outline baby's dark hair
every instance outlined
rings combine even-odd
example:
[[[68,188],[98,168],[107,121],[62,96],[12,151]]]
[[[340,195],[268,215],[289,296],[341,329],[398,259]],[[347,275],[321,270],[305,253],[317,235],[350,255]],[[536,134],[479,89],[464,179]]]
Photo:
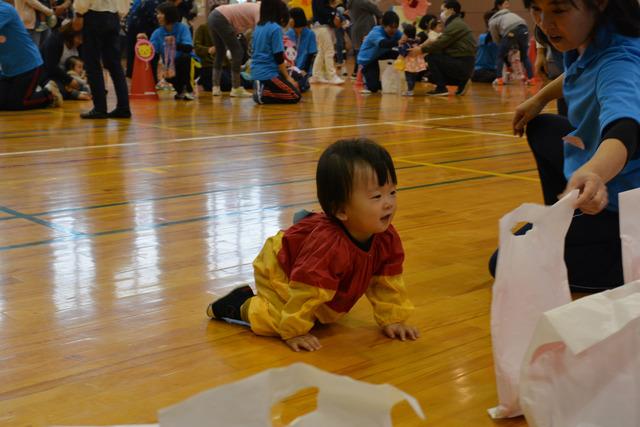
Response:
[[[438,22],[438,18],[435,15],[429,14],[423,16],[420,20],[418,24],[418,26],[422,31],[434,30]]]
[[[82,61],[82,59],[77,56],[70,56],[70,57],[66,59],[65,64],[64,62],[65,71],[69,71],[73,69],[77,63],[84,63],[84,61]]]
[[[295,7],[291,9],[290,8],[289,13],[291,18],[293,19],[294,23],[294,28],[298,28],[305,27],[308,25],[308,20],[305,13],[303,9],[299,7]]]
[[[323,211],[329,216],[335,218],[336,214],[349,200],[351,196],[357,167],[371,167],[376,175],[380,186],[386,185],[390,180],[393,184],[397,184],[396,172],[391,157],[385,148],[366,138],[340,140],[330,145],[323,153],[318,162],[316,174],[317,196]]]
[[[405,24],[403,27],[403,32],[406,37],[410,39],[415,39],[416,35],[416,28],[414,25],[410,24]]]

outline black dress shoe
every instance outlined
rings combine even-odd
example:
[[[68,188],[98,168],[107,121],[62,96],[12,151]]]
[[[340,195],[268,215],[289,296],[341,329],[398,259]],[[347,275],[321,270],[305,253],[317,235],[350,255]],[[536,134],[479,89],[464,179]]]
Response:
[[[92,109],[92,110],[80,114],[80,117],[84,119],[106,119],[108,116],[106,112],[103,112]]]
[[[128,109],[122,109],[116,108],[106,115],[110,118],[131,118],[132,115],[130,110]]]

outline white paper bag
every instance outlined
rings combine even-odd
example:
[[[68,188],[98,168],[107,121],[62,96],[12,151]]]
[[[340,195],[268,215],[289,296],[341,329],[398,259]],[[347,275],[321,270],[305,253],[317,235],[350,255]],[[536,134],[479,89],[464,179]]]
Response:
[[[382,88],[382,93],[399,94],[402,92],[407,90],[407,85],[404,72],[398,70],[393,66],[394,60],[390,59],[388,60],[382,60],[378,61],[380,72],[380,77]]]
[[[521,379],[521,404],[530,427],[640,427],[640,280],[615,289],[586,297],[544,313],[538,324],[526,356]]]
[[[524,204],[500,219],[500,243],[491,309],[491,332],[499,405],[488,410],[493,419],[517,416],[522,414],[519,404],[519,381],[522,363],[536,325],[543,312],[571,301],[564,255],[565,236],[571,222],[574,210],[573,206],[579,192],[575,190],[552,206]],[[524,235],[516,236],[510,230],[517,224],[524,221],[534,224],[533,228]]]
[[[622,245],[622,257],[625,284],[640,279],[640,188],[620,193],[619,196],[620,234]]]

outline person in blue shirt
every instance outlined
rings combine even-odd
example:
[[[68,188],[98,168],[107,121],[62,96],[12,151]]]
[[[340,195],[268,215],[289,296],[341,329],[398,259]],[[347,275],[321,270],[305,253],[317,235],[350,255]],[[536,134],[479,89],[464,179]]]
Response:
[[[374,93],[381,89],[380,72],[378,61],[385,59],[394,59],[398,57],[398,52],[391,49],[401,44],[402,32],[398,30],[399,24],[399,17],[394,11],[386,11],[382,18],[381,25],[375,26],[367,35],[364,40],[358,53],[357,60],[358,64],[362,67],[362,73],[366,87],[362,92],[363,94]]]
[[[191,69],[191,53],[193,49],[193,41],[188,27],[180,22],[180,15],[177,7],[172,3],[168,1],[159,5],[157,9],[157,16],[160,26],[152,34],[150,40],[154,47],[156,55],[160,55],[163,59],[165,67],[165,77],[168,82],[172,84],[176,92],[175,100],[191,100],[195,99],[192,86],[190,73]],[[175,52],[168,52],[165,56],[165,49],[167,37],[172,37],[175,41]],[[146,38],[146,34],[140,33],[138,38]],[[172,59],[174,62],[172,70],[169,63]]]
[[[310,89],[309,79],[312,73],[313,62],[317,53],[317,48],[315,34],[308,27],[308,21],[303,8],[295,7],[289,11],[290,17],[289,25],[291,28],[285,33],[285,61],[287,65],[289,73],[297,83],[301,93]]]
[[[62,97],[54,81],[46,82],[44,76],[43,61],[37,47],[28,33],[14,7],[7,3],[0,0],[0,110],[23,110],[62,105]]]
[[[492,38],[491,33],[488,31],[479,36],[474,69],[471,79],[474,82],[491,83],[497,78],[496,65],[496,58],[498,50],[498,47]],[[484,14],[485,25],[488,27],[488,22],[495,12],[495,10],[490,10]]]
[[[545,203],[552,204],[561,196],[575,189],[580,193],[575,206],[579,211],[574,217],[565,241],[565,260],[572,290],[596,291],[624,284],[619,233],[618,193],[640,187],[640,154],[638,148],[640,129],[640,5],[637,0],[524,0],[535,22],[555,48],[564,53],[565,73],[516,108],[513,120],[514,134],[526,135],[538,166]],[[540,113],[549,101],[564,96],[568,105],[568,117]]]
[[[254,31],[252,40],[253,44],[253,53],[251,67],[251,77],[254,82],[254,101],[259,104],[282,103],[296,103],[300,101],[301,95],[296,83],[288,73],[284,58],[283,30],[281,25],[286,24],[289,20],[289,14],[286,5],[280,0],[262,0],[260,7],[260,19]]]

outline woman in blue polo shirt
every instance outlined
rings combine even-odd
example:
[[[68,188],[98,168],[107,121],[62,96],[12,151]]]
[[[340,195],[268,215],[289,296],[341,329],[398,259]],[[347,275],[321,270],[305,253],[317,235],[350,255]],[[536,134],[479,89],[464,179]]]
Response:
[[[55,83],[51,81],[45,84],[43,61],[38,49],[28,33],[14,7],[7,3],[0,0],[0,110],[23,110],[62,105],[62,97]]]
[[[399,17],[394,11],[386,11],[382,18],[381,24],[372,28],[365,38],[358,53],[357,60],[358,65],[362,65],[362,74],[367,88],[360,92],[364,94],[374,93],[381,89],[380,72],[378,60],[387,59],[394,59],[398,56],[398,52],[391,49],[397,47],[402,37],[402,32],[398,30],[399,24]]]
[[[280,0],[262,0],[260,7],[260,20],[254,31],[252,40],[253,44],[253,53],[251,67],[251,77],[254,82],[254,101],[259,104],[278,103],[296,103],[300,101],[301,95],[296,83],[289,75],[284,60],[283,30],[281,25],[289,22],[289,14],[286,5]]]
[[[623,284],[618,209],[618,193],[640,187],[640,154],[638,148],[640,128],[640,6],[637,0],[611,0],[604,2],[593,0],[525,0],[537,26],[542,30],[554,47],[565,54],[565,73],[517,108],[513,120],[514,133],[521,135],[525,132],[537,163],[546,205],[553,204],[562,195],[575,189],[581,190],[576,205],[577,212],[566,237],[565,258],[572,290],[597,291]],[[564,96],[568,105],[568,118],[547,114],[538,115],[549,101]]]

